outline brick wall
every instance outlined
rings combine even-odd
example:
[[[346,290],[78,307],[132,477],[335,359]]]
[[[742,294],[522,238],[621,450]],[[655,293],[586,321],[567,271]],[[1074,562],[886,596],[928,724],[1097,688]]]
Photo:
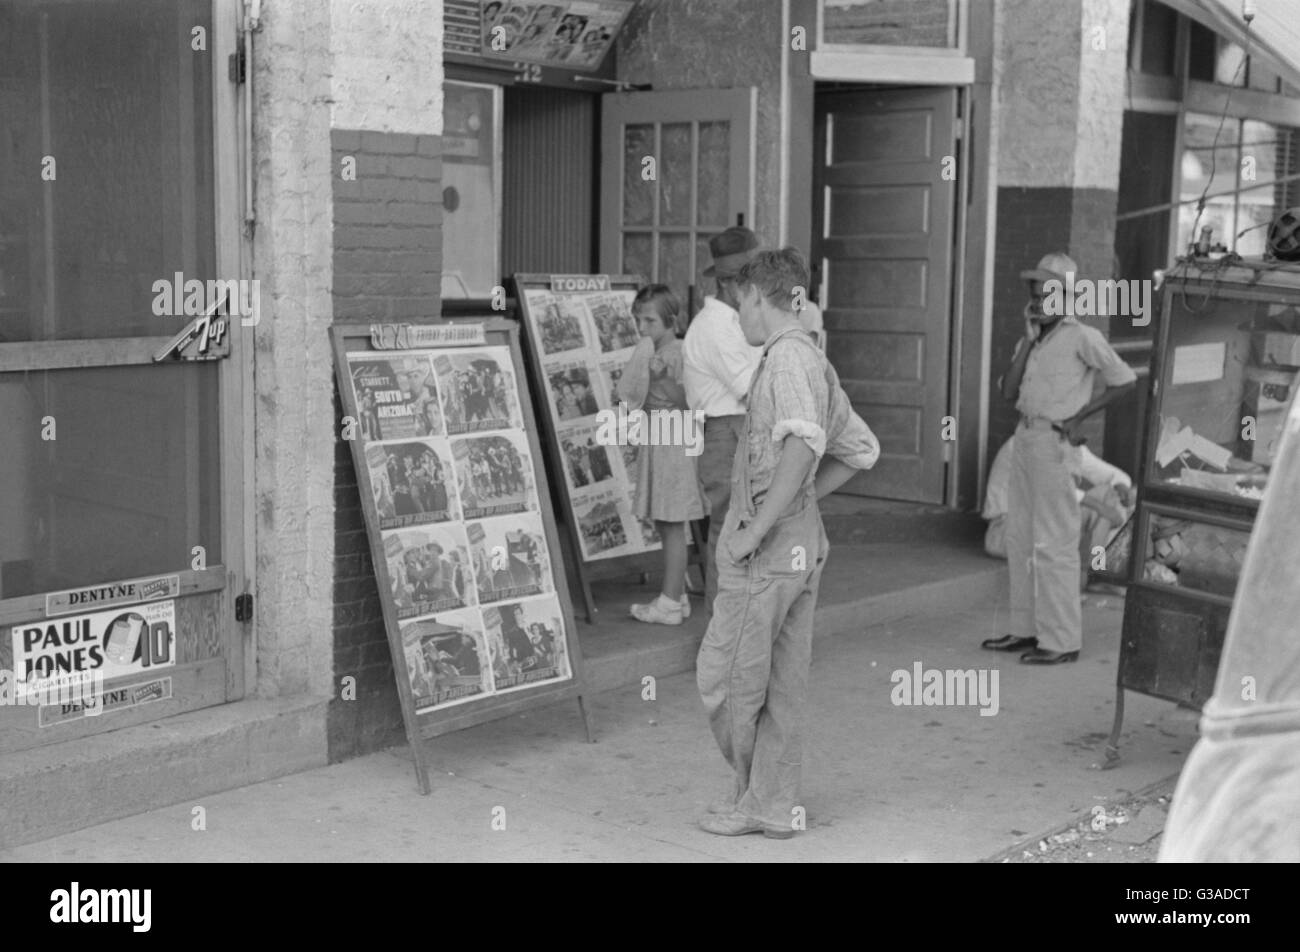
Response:
[[[440,136],[332,130],[334,217],[333,319],[338,323],[429,318],[440,314],[442,179]],[[403,741],[403,723],[349,443],[336,438],[334,473],[335,539],[333,602],[333,653],[336,690],[329,708],[327,734],[331,762]],[[342,699],[342,678],[356,678],[356,700]],[[345,180],[338,174],[348,157],[355,159],[356,181]],[[341,400],[335,391],[335,420],[343,417]]]

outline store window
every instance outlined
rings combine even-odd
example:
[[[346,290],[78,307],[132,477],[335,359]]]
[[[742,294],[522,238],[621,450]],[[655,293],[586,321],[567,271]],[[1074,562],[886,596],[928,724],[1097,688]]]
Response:
[[[154,365],[149,357],[154,341],[177,334],[189,318],[160,312],[156,281],[215,279],[213,151],[212,13],[210,0],[118,0],[114,2],[8,3],[0,8],[0,443],[0,599],[191,567],[194,546],[202,545],[208,565],[221,561],[217,364]],[[195,49],[196,30],[203,30],[205,50]]]
[[[1256,120],[1188,113],[1185,120],[1180,167],[1181,190],[1178,217],[1178,248],[1185,250],[1206,226],[1212,228],[1214,238],[1244,257],[1261,256],[1266,249],[1267,227],[1285,205],[1293,189],[1287,178],[1300,172],[1296,160],[1296,130]],[[1198,213],[1198,199],[1205,194],[1205,209]]]
[[[639,275],[668,285],[690,306],[714,283],[702,275],[711,262],[708,239],[731,225],[752,223],[751,140],[752,89],[637,92],[605,100],[602,121],[602,270]]]
[[[501,233],[501,117],[502,89],[499,85],[448,80],[444,85],[443,180],[443,298],[488,298],[499,281]]]

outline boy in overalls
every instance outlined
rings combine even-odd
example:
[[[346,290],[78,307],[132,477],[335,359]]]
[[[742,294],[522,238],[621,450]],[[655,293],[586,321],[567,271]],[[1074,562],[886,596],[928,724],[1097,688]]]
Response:
[[[872,467],[880,452],[875,436],[852,408],[824,354],[801,327],[792,305],[808,286],[807,264],[796,249],[760,253],[739,272],[740,322],[748,342],[764,350],[749,392],[747,414],[733,468],[730,505],[718,544],[717,567],[719,588],[711,621],[697,659],[697,682],[719,747],[734,772],[734,790],[699,822],[703,830],[723,836],[759,832],[774,838],[792,837],[801,777],[801,721],[806,701],[815,602],[828,547],[816,500],[844,484],[857,470]]]

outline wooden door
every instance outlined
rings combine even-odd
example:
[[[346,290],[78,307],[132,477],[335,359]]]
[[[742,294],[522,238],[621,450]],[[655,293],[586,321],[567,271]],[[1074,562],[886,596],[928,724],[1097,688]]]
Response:
[[[820,92],[816,104],[813,261],[818,268],[829,355],[855,407],[880,439],[881,455],[876,467],[853,478],[841,491],[853,494],[939,504],[943,502],[950,440],[944,440],[944,417],[948,413],[955,211],[958,97],[955,88]]]
[[[602,173],[600,271],[609,274],[640,274],[650,281],[666,283],[688,304],[692,288],[713,288],[701,273],[711,262],[707,239],[735,224],[753,225],[752,131],[756,99],[754,88],[606,94],[602,110]],[[703,293],[694,294],[696,308],[702,303]]]
[[[0,315],[0,444],[5,445],[5,502],[0,511],[0,671],[21,670],[33,657],[20,632],[37,627],[62,631],[67,620],[102,610],[123,617],[138,664],[103,683],[106,704],[99,716],[28,703],[0,708],[0,754],[109,731],[242,697],[246,627],[235,621],[234,600],[246,587],[243,496],[243,403],[250,343],[234,318],[232,360],[156,363],[153,357],[191,318],[160,312],[154,283],[239,277],[236,92],[226,73],[240,7],[235,0],[48,0],[0,12],[0,56],[12,78],[11,110],[0,113],[0,140],[13,143],[0,157],[0,237],[5,247]],[[94,650],[113,655],[109,628],[98,622],[82,657],[62,656],[81,671]],[[163,580],[145,599],[101,602],[138,578]],[[86,600],[71,608],[60,592],[84,591]],[[50,155],[52,177],[35,180]]]

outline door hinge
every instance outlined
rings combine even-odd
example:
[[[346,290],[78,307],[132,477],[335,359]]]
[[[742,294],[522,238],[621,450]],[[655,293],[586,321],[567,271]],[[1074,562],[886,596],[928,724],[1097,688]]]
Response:
[[[235,604],[235,609],[236,621],[245,623],[252,622],[254,598],[251,593],[245,593],[236,597]]]
[[[230,54],[228,58],[228,74],[230,82],[241,85],[245,83],[246,77],[246,57],[244,40],[241,36],[237,42],[236,52]]]

